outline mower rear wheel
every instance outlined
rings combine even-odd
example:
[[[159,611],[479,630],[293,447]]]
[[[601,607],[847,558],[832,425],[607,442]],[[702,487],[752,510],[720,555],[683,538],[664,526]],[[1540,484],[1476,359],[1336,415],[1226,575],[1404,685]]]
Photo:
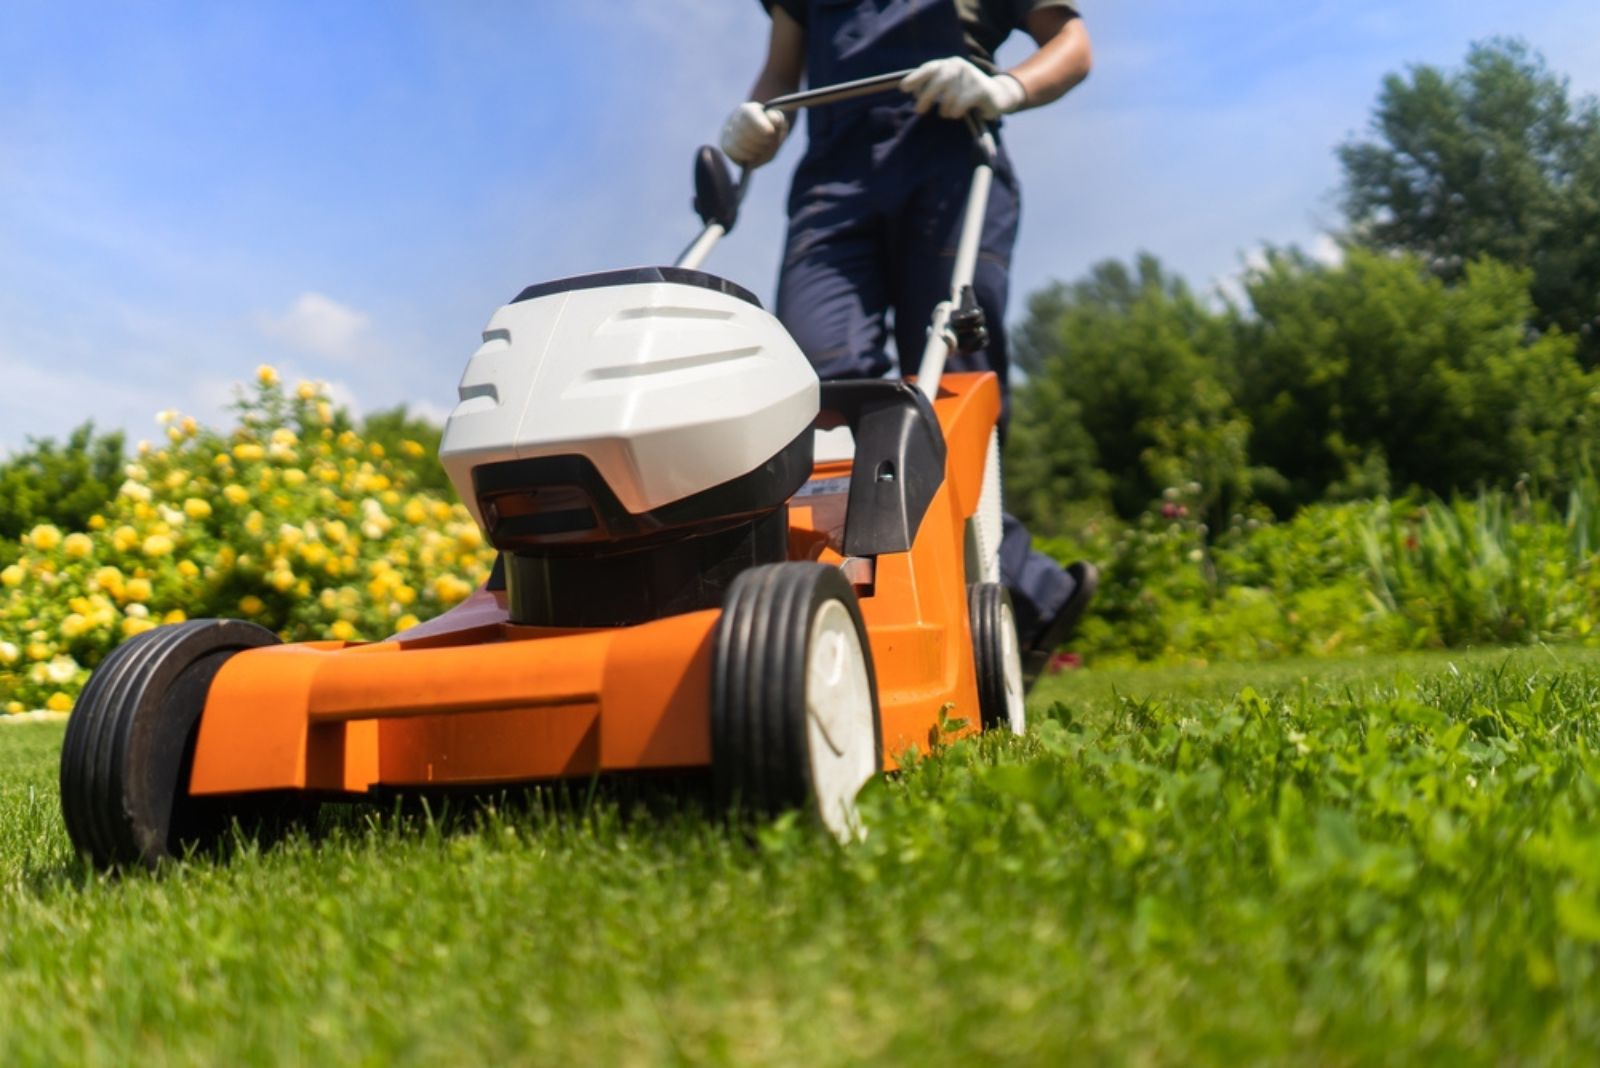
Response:
[[[879,705],[869,643],[854,591],[838,569],[813,563],[786,563],[750,568],[732,583],[714,634],[711,714],[713,787],[719,806],[765,816],[796,809],[809,812],[840,841],[858,837],[862,828],[855,800],[862,786],[883,768]]]
[[[69,720],[61,759],[60,782],[63,813],[73,845],[98,867],[155,866],[164,858],[180,856],[189,845],[202,846],[228,828],[226,801],[188,797],[187,788],[199,723],[211,682],[227,659],[243,650],[278,644],[277,636],[257,624],[228,620],[195,620],[146,631],[120,644],[93,672]]]
[[[979,699],[980,720],[984,730],[1005,729],[1018,736],[1026,731],[1026,710],[1020,644],[1008,590],[998,583],[980,583],[969,587],[969,607]]]

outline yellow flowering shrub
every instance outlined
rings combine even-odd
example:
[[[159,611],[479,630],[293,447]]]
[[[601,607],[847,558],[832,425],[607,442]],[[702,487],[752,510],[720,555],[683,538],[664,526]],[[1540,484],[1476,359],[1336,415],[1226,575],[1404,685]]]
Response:
[[[238,423],[226,432],[212,431],[174,413],[162,413],[166,443],[141,446],[116,494],[81,532],[41,523],[20,538],[20,556],[0,573],[0,708],[66,710],[96,663],[120,641],[165,622],[201,617],[241,617],[263,624],[288,639],[376,640],[412,626],[458,603],[483,581],[495,555],[461,504],[417,488],[413,470],[353,432],[319,386],[307,382],[287,390],[274,368],[263,366],[237,406]]]

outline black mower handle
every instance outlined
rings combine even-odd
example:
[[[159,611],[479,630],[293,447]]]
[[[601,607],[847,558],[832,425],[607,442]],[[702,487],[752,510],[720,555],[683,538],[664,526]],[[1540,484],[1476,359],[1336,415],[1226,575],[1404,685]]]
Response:
[[[763,104],[765,108],[783,111],[792,111],[807,107],[819,106],[894,89],[907,76],[913,72],[912,68],[898,71],[806,90],[774,97]]]

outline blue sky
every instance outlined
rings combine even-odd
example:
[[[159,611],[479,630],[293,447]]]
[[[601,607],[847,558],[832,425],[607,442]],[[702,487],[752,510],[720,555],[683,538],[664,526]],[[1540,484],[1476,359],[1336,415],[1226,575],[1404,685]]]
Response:
[[[765,19],[756,0],[146,3],[0,0],[0,376],[0,447],[63,432],[87,418],[153,438],[155,411],[175,407],[213,421],[257,363],[333,383],[337,395],[365,411],[403,401],[439,417],[449,409],[460,370],[494,307],[534,280],[672,258],[692,232],[687,171],[693,146],[715,139],[722,117],[750,85],[765,41]],[[1098,65],[1091,81],[1061,104],[1011,120],[1006,133],[1024,183],[1024,223],[1014,271],[1014,301],[1053,278],[1073,278],[1096,260],[1151,250],[1203,287],[1225,282],[1262,243],[1311,245],[1336,222],[1334,145],[1363,128],[1383,73],[1417,62],[1455,65],[1471,41],[1497,34],[1524,36],[1583,92],[1600,92],[1600,6],[1590,0],[1346,2],[1087,0]],[[758,179],[739,228],[707,265],[766,295],[772,291],[788,175],[801,149],[797,137]],[[1015,38],[1000,58],[1019,60],[1027,41]]]

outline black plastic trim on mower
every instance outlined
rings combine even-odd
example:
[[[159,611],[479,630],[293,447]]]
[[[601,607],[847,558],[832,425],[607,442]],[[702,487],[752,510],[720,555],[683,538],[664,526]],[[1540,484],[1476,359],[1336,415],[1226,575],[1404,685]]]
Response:
[[[729,584],[745,568],[787,559],[787,502],[811,474],[814,437],[810,426],[764,464],[741,477],[645,513],[629,513],[588,457],[572,454],[491,464],[473,471],[474,490],[491,543],[501,551],[510,620],[517,624],[559,627],[623,626],[721,605]]]
[[[671,283],[688,285],[711,290],[742,300],[759,308],[762,304],[753,293],[731,281],[702,271],[671,266],[650,266],[607,271],[545,282],[526,287],[510,303],[516,303],[570,291],[653,283]]]
[[[947,446],[931,404],[923,393],[906,381],[886,379],[824,381],[821,388],[821,411],[840,420],[851,429],[855,444],[844,539],[844,554],[863,557],[909,550],[934,496],[944,481]]]

